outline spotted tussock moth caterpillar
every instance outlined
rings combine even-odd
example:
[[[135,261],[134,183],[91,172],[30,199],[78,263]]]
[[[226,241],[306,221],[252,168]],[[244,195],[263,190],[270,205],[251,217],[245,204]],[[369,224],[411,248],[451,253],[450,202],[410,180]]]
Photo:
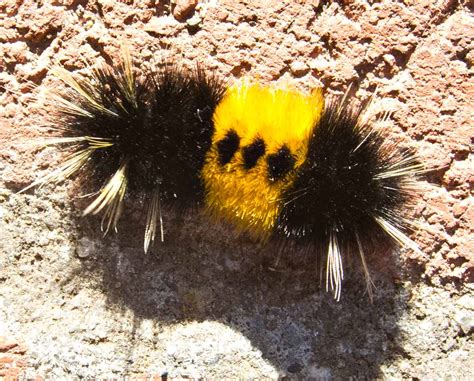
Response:
[[[307,94],[292,89],[268,86],[249,81],[227,87],[222,81],[198,68],[189,72],[174,65],[163,65],[140,77],[135,76],[130,55],[125,49],[121,61],[116,67],[104,66],[89,69],[88,75],[77,77],[61,67],[54,69],[56,76],[64,82],[66,90],[52,94],[50,100],[55,109],[51,123],[62,135],[44,140],[43,145],[61,145],[68,153],[59,167],[21,191],[48,183],[57,183],[80,172],[88,179],[103,184],[83,214],[102,214],[102,227],[105,232],[116,229],[126,197],[144,196],[146,200],[144,251],[148,251],[157,238],[164,240],[162,204],[184,210],[205,209],[216,221],[226,220],[262,241],[277,240],[304,247],[325,259],[326,289],[331,289],[338,300],[341,294],[344,255],[355,254],[361,259],[370,297],[372,297],[372,285],[365,253],[389,242],[419,250],[406,233],[415,227],[407,213],[419,193],[417,177],[425,171],[412,152],[383,137],[364,116],[368,105],[355,106],[348,95],[327,100],[319,88]]]

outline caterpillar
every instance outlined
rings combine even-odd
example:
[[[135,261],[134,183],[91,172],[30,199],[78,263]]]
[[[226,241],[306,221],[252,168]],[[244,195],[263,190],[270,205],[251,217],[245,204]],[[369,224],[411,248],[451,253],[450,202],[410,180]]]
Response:
[[[412,151],[400,148],[371,124],[365,116],[369,101],[357,107],[347,94],[341,97],[325,97],[320,87],[306,94],[291,88],[260,84],[249,80],[229,86],[216,76],[201,69],[185,70],[173,64],[158,65],[141,76],[135,75],[131,57],[125,49],[118,64],[89,67],[87,75],[78,77],[63,68],[53,68],[54,74],[67,85],[65,90],[52,92],[50,102],[54,107],[51,124],[61,134],[45,140],[43,144],[62,145],[68,153],[59,167],[31,184],[22,191],[49,183],[57,183],[78,174],[97,186],[98,193],[82,214],[102,214],[102,231],[116,230],[126,200],[144,196],[146,202],[144,248],[145,254],[157,238],[164,240],[162,205],[182,210],[204,210],[216,221],[228,221],[264,243],[277,239],[285,248],[301,247],[325,260],[326,290],[331,289],[336,299],[340,299],[344,273],[343,259],[345,255],[357,255],[361,260],[369,294],[372,298],[372,282],[364,254],[388,243],[420,250],[407,234],[415,226],[408,213],[419,194],[417,181],[424,168]]]

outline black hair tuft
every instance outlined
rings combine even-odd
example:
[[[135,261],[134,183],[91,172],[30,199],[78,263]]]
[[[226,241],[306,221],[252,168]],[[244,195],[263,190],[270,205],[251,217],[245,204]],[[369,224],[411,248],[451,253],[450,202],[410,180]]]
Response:
[[[381,133],[363,121],[366,105],[357,107],[350,104],[346,97],[327,102],[319,123],[314,129],[309,142],[307,157],[304,164],[296,170],[296,179],[285,193],[283,207],[277,221],[276,235],[284,237],[304,246],[318,247],[323,243],[328,256],[332,254],[339,256],[340,247],[360,254],[365,265],[364,253],[395,241],[407,243],[408,238],[405,234],[411,227],[406,216],[406,208],[411,204],[413,180],[421,166],[410,151],[399,149],[395,143],[383,138]],[[339,264],[328,265],[327,270],[331,271]],[[335,283],[338,274],[333,276]]]

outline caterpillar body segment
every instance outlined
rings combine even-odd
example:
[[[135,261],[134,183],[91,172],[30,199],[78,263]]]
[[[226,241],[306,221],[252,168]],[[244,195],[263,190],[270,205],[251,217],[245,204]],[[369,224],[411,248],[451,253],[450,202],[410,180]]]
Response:
[[[217,218],[224,217],[232,221],[240,228],[260,238],[268,238],[272,233],[283,204],[282,195],[294,180],[295,170],[305,162],[309,138],[320,117],[324,103],[322,92],[318,89],[308,96],[292,90],[276,89],[255,84],[244,84],[230,88],[214,113],[214,130],[213,141],[202,174],[206,189],[206,204],[209,211]]]
[[[326,99],[319,88],[307,95],[290,88],[263,85],[247,81],[228,87],[222,81],[200,69],[185,70],[173,65],[163,65],[137,79],[134,73],[130,56],[126,52],[117,67],[103,66],[91,70],[88,76],[76,77],[62,68],[54,71],[67,87],[65,91],[52,94],[50,101],[55,111],[52,118],[53,126],[62,132],[62,136],[51,138],[50,143],[67,147],[69,154],[59,168],[26,188],[50,182],[56,183],[79,172],[98,188],[97,194],[83,214],[103,214],[102,229],[106,232],[116,228],[127,198],[144,196],[146,200],[144,247],[146,253],[157,237],[163,242],[166,217],[161,211],[163,204],[182,210],[205,210],[215,221],[226,220],[264,242],[275,240],[283,242],[282,247],[302,246],[325,261],[326,285],[338,300],[341,295],[344,255],[360,256],[370,298],[372,285],[365,254],[387,242],[418,249],[406,234],[413,225],[406,211],[418,196],[416,179],[424,170],[411,152],[400,150],[395,143],[384,138],[364,117],[366,106],[355,107],[348,97]]]

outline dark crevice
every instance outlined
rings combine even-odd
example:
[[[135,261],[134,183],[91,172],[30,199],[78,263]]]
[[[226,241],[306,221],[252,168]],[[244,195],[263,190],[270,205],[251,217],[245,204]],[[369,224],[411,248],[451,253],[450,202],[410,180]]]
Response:
[[[469,150],[465,150],[463,151],[458,151],[454,153],[454,160],[459,161],[463,161],[468,159],[470,154]]]
[[[320,37],[320,41],[322,42],[324,49],[328,51],[331,57],[333,56],[334,49],[335,51],[336,49],[336,45],[334,41],[331,38],[329,34],[326,34]]]
[[[90,36],[86,38],[87,43],[88,42],[90,47],[95,51],[100,54],[101,57],[104,58],[105,62],[109,65],[113,65],[113,61],[109,55],[105,52],[104,45],[100,43],[98,39]]]
[[[471,69],[472,65],[470,61],[467,58],[467,54],[469,53],[469,49],[463,49],[457,52],[456,53],[456,59],[466,64],[468,70]]]
[[[97,1],[96,4],[97,14],[98,12],[99,17],[103,19],[104,17],[103,7],[101,3]]]
[[[241,62],[238,66],[236,66],[231,70],[231,74],[236,77],[240,77],[243,75],[244,75],[251,70],[252,66],[250,63],[243,61],[245,62]]]
[[[414,46],[410,46],[406,52],[401,52],[397,49],[393,49],[390,53],[395,58],[397,65],[400,69],[405,69],[411,57],[414,52],[416,47]]]
[[[160,0],[156,1],[154,0],[152,1],[152,5],[156,10],[156,14],[157,16],[161,16],[170,15],[171,13],[171,0]]]
[[[66,6],[67,11],[68,10],[74,11],[80,6],[84,7],[85,9],[89,2],[89,0],[75,0]]]
[[[34,39],[27,39],[24,35],[28,33],[28,29],[24,28],[19,29],[19,32],[24,36],[22,40],[25,42],[31,52],[32,52],[39,56],[49,47],[50,47],[53,42],[57,37],[58,33],[61,31],[62,27],[60,26],[55,28],[50,29],[44,36],[38,37]]]
[[[360,63],[356,65],[354,65],[354,70],[357,72],[358,76],[359,83],[361,83],[366,77],[368,73],[372,73],[381,61],[382,63],[382,59],[380,56],[369,62],[365,61],[365,60]]]

